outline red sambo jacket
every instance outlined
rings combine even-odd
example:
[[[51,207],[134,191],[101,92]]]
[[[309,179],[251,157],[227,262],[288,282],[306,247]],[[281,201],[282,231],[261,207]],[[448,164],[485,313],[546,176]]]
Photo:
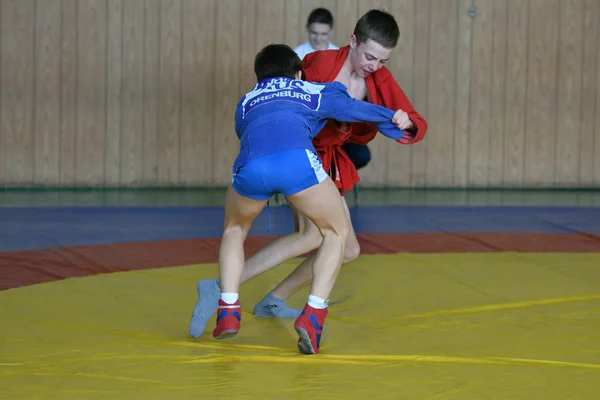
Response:
[[[341,146],[346,141],[362,144],[366,144],[375,138],[378,129],[374,124],[366,123],[340,123],[336,121],[330,120],[318,135],[313,139],[313,143],[322,161],[324,169],[328,172],[333,171],[332,176],[341,194],[346,190],[351,190],[354,185],[360,181],[356,168]],[[390,72],[385,66],[366,77],[368,102],[386,107],[394,111],[400,109],[407,113],[414,126],[397,142],[401,144],[415,144],[424,138],[427,128],[427,124],[424,118],[419,115]],[[315,82],[333,82],[339,73],[349,53],[349,45],[336,50],[324,50],[307,54],[303,60],[303,78],[308,81]]]

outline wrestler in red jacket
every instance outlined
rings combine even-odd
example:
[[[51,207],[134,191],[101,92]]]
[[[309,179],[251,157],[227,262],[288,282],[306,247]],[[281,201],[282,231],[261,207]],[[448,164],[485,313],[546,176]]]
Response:
[[[350,190],[360,180],[356,169],[341,145],[346,141],[362,144],[366,144],[375,138],[377,131],[376,125],[365,123],[341,124],[335,121],[329,121],[325,128],[313,139],[313,143],[321,158],[325,169],[330,170],[338,188],[342,194],[346,190]],[[388,69],[383,66],[365,77],[367,88],[367,101],[371,103],[384,106],[390,109],[405,111],[413,125],[408,131],[398,142],[402,144],[411,144],[419,142],[425,135],[427,128],[427,124],[424,118],[417,112]],[[334,82],[348,57],[350,46],[346,46],[336,50],[317,51],[306,55],[303,61],[303,78],[308,81],[315,82]]]

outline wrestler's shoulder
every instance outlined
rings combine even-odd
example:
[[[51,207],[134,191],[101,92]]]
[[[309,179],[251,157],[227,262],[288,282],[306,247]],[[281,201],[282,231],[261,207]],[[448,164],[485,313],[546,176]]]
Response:
[[[337,55],[341,50],[339,49],[328,49],[324,50],[316,51],[306,54],[303,60],[303,66],[308,65],[309,66],[314,63],[319,63],[326,59],[329,60],[334,60]]]
[[[323,85],[326,93],[338,95],[345,95],[343,96],[348,97],[352,98],[348,92],[347,88],[343,83],[336,81],[332,82],[324,82],[316,83],[315,81],[315,84]]]

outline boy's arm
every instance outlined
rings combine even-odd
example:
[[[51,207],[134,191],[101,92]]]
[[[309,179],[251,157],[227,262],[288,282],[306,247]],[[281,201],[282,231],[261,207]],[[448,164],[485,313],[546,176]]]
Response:
[[[346,122],[371,122],[376,124],[379,131],[386,136],[397,141],[401,139],[405,132],[404,130],[400,130],[392,121],[395,112],[387,108],[369,103],[364,101],[353,99],[346,90],[332,85],[331,89],[323,93],[322,103],[320,110],[321,117]]]

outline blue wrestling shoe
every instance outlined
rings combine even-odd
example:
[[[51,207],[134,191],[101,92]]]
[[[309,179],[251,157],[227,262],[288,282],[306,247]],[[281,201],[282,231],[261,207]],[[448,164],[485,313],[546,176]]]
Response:
[[[220,284],[218,279],[214,280],[200,280],[197,285],[197,289],[198,299],[193,312],[190,323],[189,332],[190,336],[196,339],[201,336],[207,323],[217,311],[220,295]]]

